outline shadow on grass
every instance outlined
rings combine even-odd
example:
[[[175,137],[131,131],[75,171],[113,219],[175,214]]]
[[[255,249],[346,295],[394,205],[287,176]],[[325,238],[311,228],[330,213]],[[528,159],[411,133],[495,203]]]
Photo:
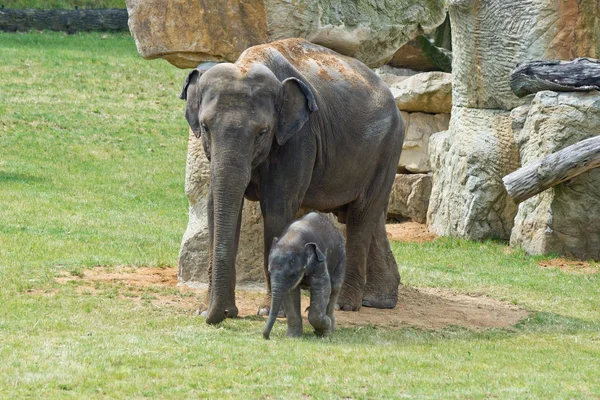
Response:
[[[17,173],[9,173],[0,171],[0,184],[9,183],[25,183],[23,184],[39,183],[45,181],[45,179],[37,176],[27,174]]]

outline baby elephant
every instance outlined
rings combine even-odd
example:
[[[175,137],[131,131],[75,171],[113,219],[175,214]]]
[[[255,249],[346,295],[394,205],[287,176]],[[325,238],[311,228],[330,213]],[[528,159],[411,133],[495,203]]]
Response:
[[[269,255],[268,268],[271,282],[272,300],[268,320],[263,333],[264,338],[268,340],[282,302],[287,318],[288,329],[286,335],[290,337],[299,337],[303,334],[301,312],[300,289],[310,289],[310,303],[308,318],[317,335],[325,335],[334,330],[334,309],[343,282],[345,271],[345,249],[344,238],[326,215],[312,212],[290,225],[280,239],[275,238]]]

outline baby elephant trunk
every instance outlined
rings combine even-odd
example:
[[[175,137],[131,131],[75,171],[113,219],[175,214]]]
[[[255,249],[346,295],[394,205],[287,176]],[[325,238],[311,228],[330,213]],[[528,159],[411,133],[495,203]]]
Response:
[[[279,292],[272,293],[271,306],[268,318],[263,334],[264,339],[269,340],[271,331],[276,320],[278,313],[281,308],[283,293]]]

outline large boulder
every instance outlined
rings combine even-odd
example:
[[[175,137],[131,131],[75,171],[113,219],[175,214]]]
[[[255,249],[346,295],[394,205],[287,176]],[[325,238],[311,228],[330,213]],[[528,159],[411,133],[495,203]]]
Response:
[[[251,46],[291,37],[299,37],[330,48],[343,54],[357,58],[372,67],[380,66],[386,63],[402,45],[421,34],[432,30],[443,23],[446,12],[444,0],[403,0],[387,2],[330,0],[247,0],[242,2],[229,0],[181,0],[177,1],[149,0],[126,0],[129,17],[129,26],[140,54],[146,59],[163,58],[179,68],[192,68],[202,61],[235,61],[242,51]]]
[[[463,107],[501,109],[509,110],[523,103],[512,92],[509,85],[510,72],[517,63],[540,59],[554,59],[567,60],[579,57],[600,58],[600,1],[594,0],[447,0],[452,29],[453,66],[452,70],[454,79],[453,94],[453,105]]]
[[[383,66],[378,68],[373,69],[373,71],[379,78],[383,80],[385,84],[389,87],[393,85],[403,81],[419,73],[410,69],[401,68],[397,68],[387,65]]]
[[[431,174],[397,174],[391,191],[388,209],[388,217],[396,217],[407,218],[419,223],[425,224],[431,191],[432,179]]]
[[[434,113],[450,113],[452,108],[452,74],[441,72],[428,72],[415,75],[389,86],[398,107],[402,111]]]
[[[403,144],[403,148],[398,167],[398,172],[426,173],[431,171],[428,149],[431,135],[449,129],[450,114],[429,114],[417,112],[415,113],[402,112],[401,113],[405,126],[405,139]]]
[[[510,127],[510,113],[505,111],[476,109],[453,107],[449,130],[433,135],[430,140],[429,152],[433,173],[432,190],[427,219],[429,229],[439,235],[448,235],[477,240],[492,238],[505,239],[509,238],[517,208],[503,186],[502,177],[519,168],[519,156]]]
[[[600,259],[600,169],[593,169],[569,181],[547,190],[527,200],[520,204],[510,240],[511,246],[522,247],[526,252],[534,254],[559,254],[587,259]],[[580,93],[560,93],[546,91],[537,93],[530,108],[513,111],[514,125],[522,125],[522,129],[516,129],[515,134],[523,165],[529,164],[539,159],[580,141],[600,134],[600,92]],[[528,116],[523,125],[520,121],[525,110]]]

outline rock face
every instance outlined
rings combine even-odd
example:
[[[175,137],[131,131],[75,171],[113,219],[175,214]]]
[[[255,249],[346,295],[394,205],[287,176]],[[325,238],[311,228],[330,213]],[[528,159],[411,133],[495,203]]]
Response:
[[[441,72],[428,72],[417,74],[390,86],[391,91],[398,107],[402,111],[417,111],[429,113],[450,113],[452,108],[452,74]]]
[[[600,259],[600,169],[594,169],[531,198],[520,204],[510,240],[511,246],[520,246],[528,253],[537,254],[554,253],[586,259]],[[537,93],[530,107],[513,111],[515,125],[519,126],[524,110],[529,112],[521,130],[517,129],[515,134],[523,166],[556,151],[590,137],[600,135],[600,92],[580,93],[558,93],[545,91]]]
[[[519,167],[519,159],[513,137],[509,110],[524,104],[527,100],[517,98],[510,89],[510,73],[517,63],[539,59],[572,59],[578,57],[597,57],[600,52],[600,4],[597,0],[447,0],[452,29],[452,74],[453,78],[452,115],[449,132],[432,136],[430,146],[430,159],[433,171],[433,185],[428,216],[429,228],[439,235],[451,235],[472,239],[509,238],[516,207],[505,191],[500,178]]]
[[[188,225],[183,237],[178,260],[179,270],[178,274],[180,282],[208,282],[209,242],[208,236],[207,205],[208,188],[210,180],[209,163],[205,156],[200,141],[190,132],[187,157],[185,190],[189,203],[189,216]],[[263,267],[263,223],[259,203],[245,201],[243,210],[239,249],[236,261],[236,278],[238,283],[249,282],[265,282]]]
[[[398,68],[392,67],[388,65],[383,66],[378,68],[373,69],[373,72],[377,74],[379,78],[383,80],[388,87],[390,87],[395,84],[403,81],[414,75],[418,74],[418,72],[408,69]]]
[[[450,114],[439,114],[413,113],[401,112],[402,117],[405,124],[405,138],[402,152],[398,168],[399,172],[426,173],[431,171],[428,152],[430,137],[435,133],[447,130],[449,126]]]
[[[406,68],[417,71],[435,71],[439,69],[431,59],[430,59],[416,40],[411,40],[400,48],[396,52],[389,62],[389,65],[398,68]]]
[[[444,0],[405,0],[390,2],[327,0],[301,0],[297,1],[275,0],[246,0],[241,2],[229,0],[170,0],[126,0],[129,17],[129,26],[140,54],[146,59],[163,58],[179,68],[192,68],[202,61],[235,61],[243,50],[251,46],[291,37],[300,37],[358,59],[372,67],[384,65],[403,44],[426,31],[430,31],[443,23],[446,11]]]
[[[510,113],[505,111],[476,109],[453,107],[449,131],[438,133],[431,138],[429,148],[433,177],[432,191],[427,219],[429,229],[439,235],[448,235],[477,240],[489,238],[505,239],[509,238],[517,208],[504,189],[501,177],[519,168],[519,155],[513,139],[510,127]]]
[[[388,208],[388,217],[399,217],[408,218],[419,223],[425,223],[431,190],[432,179],[431,174],[397,174],[393,185]]]
[[[509,110],[523,103],[511,92],[509,84],[510,72],[519,62],[543,59],[553,59],[568,60],[580,57],[600,58],[600,2],[592,0],[447,0],[452,28],[454,93],[453,94],[453,105],[463,107],[501,109]]]

